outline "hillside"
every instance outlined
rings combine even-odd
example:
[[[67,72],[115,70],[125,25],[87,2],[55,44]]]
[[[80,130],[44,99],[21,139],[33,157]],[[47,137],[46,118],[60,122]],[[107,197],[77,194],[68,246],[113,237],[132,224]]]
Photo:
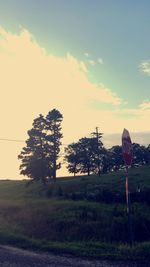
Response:
[[[49,190],[49,195],[51,190],[52,197],[58,195],[57,189],[61,187],[63,194],[77,192],[86,192],[90,187],[92,192],[97,186],[100,190],[105,189],[113,192],[124,193],[125,185],[125,174],[124,170],[119,171],[106,174],[102,174],[100,177],[91,175],[92,176],[85,176],[67,177],[57,178],[57,183],[50,182],[47,187]],[[27,186],[28,183],[27,180],[18,181],[10,180],[0,180],[0,198],[6,199],[7,198],[18,198],[22,197],[25,198],[31,196],[36,196],[41,195],[43,190],[45,191],[45,189],[42,185],[37,183]],[[131,192],[136,192],[138,186],[140,186],[141,191],[145,191],[150,189],[150,166],[144,166],[142,167],[129,169],[129,186]]]
[[[150,238],[150,167],[143,167],[129,170],[129,182],[131,194],[132,208],[132,216],[135,246],[131,249],[127,246],[128,238],[127,216],[126,212],[125,193],[125,175],[123,170],[115,173],[99,176],[90,176],[66,177],[60,178],[55,182],[52,181],[45,186],[39,183],[34,183],[27,186],[27,181],[0,181],[0,243],[17,245],[23,247],[29,247],[55,251],[56,252],[67,252],[79,255],[85,255],[106,258],[121,258],[126,257],[143,259],[146,253],[146,257],[150,257],[150,248],[149,244]],[[141,192],[137,192],[139,185]]]

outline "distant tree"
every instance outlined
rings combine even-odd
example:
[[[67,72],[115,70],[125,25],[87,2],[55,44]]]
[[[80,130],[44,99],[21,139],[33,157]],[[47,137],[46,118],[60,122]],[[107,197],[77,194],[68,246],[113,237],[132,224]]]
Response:
[[[100,138],[100,134],[99,136],[87,138],[87,137],[82,138],[76,143],[70,144],[66,149],[66,154],[65,159],[68,163],[67,167],[70,173],[74,173],[74,175],[79,172],[82,173],[87,173],[88,176],[92,173],[100,173],[100,169],[102,160],[102,156],[101,154],[103,145],[101,141],[100,144],[98,138]]]
[[[149,161],[150,157],[149,159],[150,153],[149,155],[150,150],[149,152],[149,147],[145,147],[144,145],[141,145],[142,155],[143,153],[143,159],[142,164],[149,164]]]
[[[98,158],[95,157],[98,156],[94,153],[96,152],[97,140],[94,138],[87,138],[85,137],[79,140],[80,156],[79,161],[80,159],[80,172],[83,173],[87,173],[88,176],[95,171],[95,170],[97,166],[96,161]]]
[[[150,164],[150,146],[149,144],[146,148],[145,155],[145,160],[146,164]]]
[[[102,153],[102,164],[101,162],[102,166],[102,172],[105,173],[110,172],[113,168],[114,163],[113,162],[112,157],[113,159],[113,154],[110,149],[103,148]]]
[[[111,154],[111,165],[114,170],[120,170],[118,169],[124,165],[124,162],[122,152],[122,146],[116,145],[114,146],[113,147],[109,149],[109,151]]]
[[[61,144],[60,139],[62,138],[61,129],[60,125],[62,120],[62,116],[59,111],[54,109],[54,110],[50,111],[45,119],[42,114],[33,121],[33,125],[32,129],[28,131],[29,137],[26,142],[26,147],[23,148],[18,158],[21,160],[20,171],[21,174],[26,175],[34,180],[41,180],[44,182],[49,178],[56,178],[56,169],[60,168],[60,164],[57,164],[57,160],[59,155],[60,147]]]
[[[80,165],[80,148],[79,143],[73,143],[69,145],[68,146],[65,150],[65,162],[67,162],[68,166],[67,164],[67,168],[69,172],[69,173],[73,173],[74,175],[74,176],[78,173],[79,173],[81,168]]]
[[[142,165],[147,163],[148,161],[148,149],[149,151],[148,147],[146,150],[146,147],[137,143],[133,143],[133,164],[140,164]]]

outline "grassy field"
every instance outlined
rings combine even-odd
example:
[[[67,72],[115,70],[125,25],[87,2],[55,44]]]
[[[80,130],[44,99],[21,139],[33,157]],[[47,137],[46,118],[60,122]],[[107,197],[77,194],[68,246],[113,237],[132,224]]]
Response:
[[[128,245],[128,234],[127,219],[125,199],[125,175],[123,170],[112,174],[98,176],[82,176],[65,178],[60,178],[55,182],[51,181],[45,186],[39,183],[34,183],[28,186],[26,181],[0,181],[0,243],[5,244],[12,244],[17,246],[57,252],[68,252],[76,255],[91,256],[103,258],[117,259],[126,258],[143,260],[145,257],[150,259],[150,167],[143,167],[129,170],[129,182],[131,194],[132,208],[132,215],[134,238],[134,245],[131,249]],[[136,191],[140,185],[141,193]]]

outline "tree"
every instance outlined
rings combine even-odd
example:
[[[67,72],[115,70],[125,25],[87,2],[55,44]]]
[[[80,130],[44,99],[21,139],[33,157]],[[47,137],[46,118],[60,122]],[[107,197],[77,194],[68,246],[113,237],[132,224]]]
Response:
[[[20,166],[20,174],[26,175],[34,180],[41,180],[44,182],[49,178],[53,177],[55,180],[56,176],[56,169],[60,168],[60,164],[57,164],[57,160],[59,156],[61,142],[59,141],[62,138],[61,129],[62,114],[58,110],[54,109],[48,113],[45,119],[42,114],[33,121],[33,125],[32,129],[28,131],[29,137],[26,142],[26,147],[24,147],[18,157],[22,162]]]
[[[91,173],[92,172],[94,172],[96,167],[95,160],[95,150],[97,145],[96,140],[95,138],[88,138],[84,137],[79,140],[79,145],[80,155],[79,159],[80,163],[80,172],[83,173],[87,173],[88,177]]]
[[[122,147],[118,145],[113,146],[111,149],[109,149],[110,154],[111,152],[112,162],[112,167],[115,171],[117,170],[124,165],[124,162],[122,152]]]
[[[33,122],[33,127],[32,129],[28,131],[29,138],[26,142],[26,147],[23,148],[18,158],[21,159],[22,163],[20,166],[20,170],[21,170],[20,174],[26,175],[30,178],[37,180],[42,179],[40,180],[44,181],[46,176],[47,170],[47,162],[44,149],[45,145],[45,139],[46,135],[44,130],[45,126],[45,121],[44,117],[40,114],[38,118],[36,118]]]
[[[112,170],[113,166],[112,155],[113,157],[112,151],[111,153],[110,149],[103,148],[102,153],[102,164],[101,162],[102,168],[102,172],[105,173],[110,172]]]
[[[137,143],[133,143],[133,164],[138,164],[142,165],[146,163],[147,161],[147,156],[148,148],[147,150],[145,146],[141,146],[141,145]]]
[[[50,163],[51,161],[52,172],[52,176],[54,180],[56,177],[56,170],[59,169],[60,169],[61,165],[59,162],[57,165],[57,160],[59,156],[61,141],[60,141],[63,136],[61,132],[61,124],[63,117],[61,113],[58,110],[54,109],[51,111],[50,111],[46,117],[46,126],[47,136],[46,136],[48,147],[50,148],[49,159]]]
[[[73,143],[69,145],[68,146],[65,150],[66,155],[65,156],[65,162],[67,162],[68,163],[67,168],[69,172],[69,173],[73,173],[75,177],[75,175],[79,172],[80,172],[80,150],[79,143]]]
[[[66,149],[66,154],[65,159],[68,163],[67,169],[68,167],[69,172],[74,173],[74,175],[78,172],[83,173],[87,173],[88,176],[92,173],[96,173],[100,174],[100,170],[102,161],[102,149],[103,145],[101,141],[99,141],[99,138],[101,138],[101,134],[89,138],[85,137],[80,139],[77,143],[73,143],[69,145]]]
[[[146,148],[145,155],[145,160],[146,164],[150,164],[150,146],[149,144]]]

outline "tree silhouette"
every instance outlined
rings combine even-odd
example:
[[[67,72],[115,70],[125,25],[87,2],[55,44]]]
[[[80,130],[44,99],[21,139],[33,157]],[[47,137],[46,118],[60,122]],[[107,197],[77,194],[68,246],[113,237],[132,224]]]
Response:
[[[65,154],[66,152],[65,158],[65,162],[67,162],[68,163],[67,168],[69,172],[69,173],[73,173],[74,175],[74,176],[78,173],[79,173],[81,168],[80,165],[80,148],[79,143],[73,143],[69,145],[67,146],[69,147],[65,148]]]
[[[66,149],[66,154],[65,159],[68,163],[67,167],[70,173],[74,173],[74,175],[79,172],[82,173],[87,173],[87,175],[91,175],[89,174],[94,173],[100,174],[100,172],[102,161],[102,157],[103,145],[101,141],[100,142],[98,138],[101,138],[101,134],[95,137],[95,136],[89,138],[85,137],[80,139],[77,143],[73,143],[69,145]]]
[[[57,178],[56,177],[56,170],[60,168],[62,164],[58,163],[57,165],[57,160],[59,156],[61,141],[60,141],[63,136],[61,132],[61,124],[63,117],[61,113],[58,110],[54,109],[51,111],[50,111],[46,117],[46,137],[48,148],[50,149],[49,152],[49,160],[51,164],[52,174],[53,179]]]
[[[41,114],[33,121],[33,125],[32,129],[28,131],[29,137],[26,142],[26,147],[24,147],[18,157],[22,162],[20,166],[20,174],[26,175],[34,180],[41,180],[44,182],[49,178],[56,178],[56,169],[60,168],[60,164],[57,164],[57,160],[59,156],[61,142],[60,141],[61,137],[62,139],[61,129],[62,115],[58,110],[54,109],[48,113],[45,119]]]
[[[119,171],[120,167],[124,166],[124,162],[122,152],[122,146],[117,145],[113,146],[110,150],[109,148],[109,152],[111,153],[111,164],[113,168],[113,170],[117,171],[118,169]]]

